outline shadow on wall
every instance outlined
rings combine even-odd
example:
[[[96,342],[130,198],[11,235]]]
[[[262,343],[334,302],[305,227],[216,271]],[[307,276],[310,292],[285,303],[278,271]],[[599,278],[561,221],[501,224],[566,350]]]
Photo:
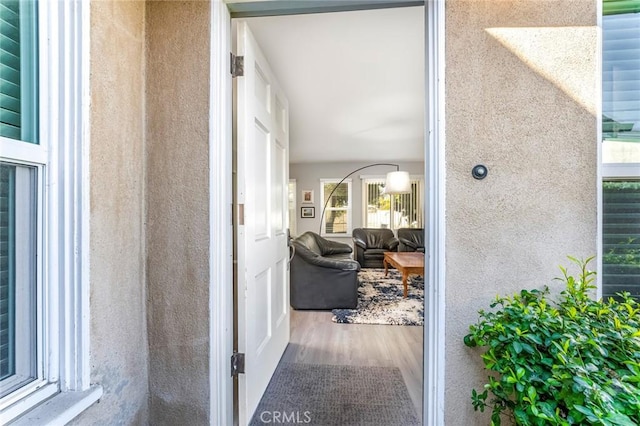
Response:
[[[552,83],[591,114],[596,116],[596,103],[592,101],[597,76],[594,72],[593,80],[585,80],[583,72],[574,68],[585,65],[574,60],[576,56],[585,58],[593,56],[595,43],[597,39],[597,27],[545,27],[491,28],[485,29],[488,33],[516,56],[531,69]],[[560,39],[564,47],[560,50],[556,48]],[[588,41],[593,39],[594,43],[588,43]]]

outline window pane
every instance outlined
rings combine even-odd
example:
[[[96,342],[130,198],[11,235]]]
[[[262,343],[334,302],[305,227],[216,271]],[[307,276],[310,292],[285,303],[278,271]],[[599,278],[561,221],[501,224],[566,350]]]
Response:
[[[366,199],[365,227],[380,228],[391,228],[395,230],[401,228],[421,228],[423,225],[422,217],[423,215],[420,190],[420,180],[413,180],[411,183],[411,193],[390,196],[384,194],[384,179],[365,179],[363,192],[364,191]]]
[[[326,208],[339,207],[347,207],[349,202],[348,197],[348,185],[345,181],[339,185],[338,187],[336,183],[326,183],[324,187],[324,194],[325,198],[322,202],[326,203],[330,195],[331,198]],[[331,193],[333,192],[335,188],[335,192]]]
[[[344,182],[340,184],[327,182],[323,184],[323,204],[328,202],[324,216],[324,232],[328,234],[346,234],[349,228],[348,219],[348,209],[350,208],[349,191],[349,182]]]
[[[603,16],[603,80],[602,84],[603,106],[602,126],[603,130],[603,163],[619,163],[640,162],[640,12],[640,0],[634,8],[619,10],[612,8],[613,2],[608,10],[605,2],[605,16]],[[629,11],[636,13],[619,13]]]
[[[35,248],[36,222],[35,218],[36,168],[0,163],[0,397],[35,378],[36,344],[35,317],[36,313],[35,270]]]
[[[411,193],[407,194],[393,195],[393,209],[394,229],[403,228],[422,228],[422,207],[420,202],[419,181],[411,181]]]
[[[369,180],[365,182],[366,194],[366,206],[365,227],[376,228],[390,228],[390,197],[387,195],[383,195],[384,185],[385,182],[383,178],[382,180]]]
[[[37,1],[0,0],[0,70],[0,136],[32,143],[38,143],[38,93],[37,82],[38,78],[37,49]]]
[[[613,296],[616,292],[627,291],[636,297],[640,297],[640,181],[612,181],[603,183],[603,297]]]

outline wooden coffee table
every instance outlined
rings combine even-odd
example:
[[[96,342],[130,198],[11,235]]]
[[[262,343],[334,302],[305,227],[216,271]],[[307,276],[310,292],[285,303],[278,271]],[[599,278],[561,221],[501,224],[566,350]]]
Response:
[[[408,294],[407,282],[409,274],[414,274],[424,276],[424,253],[418,252],[385,252],[383,262],[385,269],[385,277],[387,276],[389,264],[402,272],[402,281],[404,288],[404,297],[406,298]]]

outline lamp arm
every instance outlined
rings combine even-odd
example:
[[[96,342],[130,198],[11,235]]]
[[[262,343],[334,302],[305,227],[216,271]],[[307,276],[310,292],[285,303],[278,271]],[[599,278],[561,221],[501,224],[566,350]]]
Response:
[[[391,166],[396,167],[397,171],[399,171],[401,167],[397,164],[387,163],[376,163],[365,166],[361,167],[351,172],[342,179],[333,189],[327,198],[327,200],[324,205],[320,218],[319,233],[317,234],[321,235],[322,223],[325,212],[332,195],[343,182],[352,175],[357,172],[367,168],[378,166]]]

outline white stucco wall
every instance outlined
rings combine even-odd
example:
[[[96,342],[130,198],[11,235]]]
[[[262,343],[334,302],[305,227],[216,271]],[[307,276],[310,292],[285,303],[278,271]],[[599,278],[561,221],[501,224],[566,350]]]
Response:
[[[90,305],[91,323],[90,334],[91,382],[102,385],[104,393],[99,403],[93,405],[71,424],[81,425],[148,424],[148,368],[149,358],[146,321],[145,172],[145,4],[137,1],[100,1],[90,2],[90,45],[90,254]]]
[[[208,1],[188,1],[184,2],[156,1],[147,3],[147,174],[148,230],[147,234],[148,320],[150,363],[150,423],[154,425],[206,425],[209,418],[209,220],[209,166],[208,162],[209,124],[209,71],[210,5]]]
[[[596,0],[504,0],[446,0],[446,276],[446,422],[451,425],[488,424],[487,417],[473,411],[470,401],[471,388],[479,388],[488,375],[482,369],[479,351],[466,348],[462,340],[479,309],[487,308],[496,294],[512,294],[523,288],[559,287],[553,278],[560,275],[558,264],[568,265],[567,255],[585,257],[596,254],[597,206],[597,178],[598,64],[596,17]],[[488,178],[480,181],[471,178],[471,168],[479,162],[489,167]]]

